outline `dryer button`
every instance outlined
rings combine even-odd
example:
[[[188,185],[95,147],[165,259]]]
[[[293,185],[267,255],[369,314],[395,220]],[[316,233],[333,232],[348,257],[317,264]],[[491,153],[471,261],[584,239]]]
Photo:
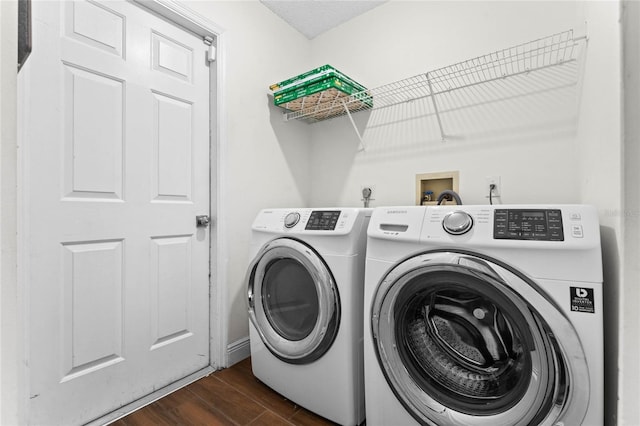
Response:
[[[296,212],[291,213],[287,214],[284,220],[284,226],[287,228],[291,228],[293,227],[299,222],[300,218],[300,214]]]

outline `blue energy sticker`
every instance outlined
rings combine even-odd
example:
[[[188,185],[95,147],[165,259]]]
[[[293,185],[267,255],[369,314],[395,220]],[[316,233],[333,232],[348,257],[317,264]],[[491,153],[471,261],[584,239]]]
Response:
[[[594,291],[592,288],[576,287],[570,287],[570,295],[571,311],[578,312],[591,313],[595,313]]]

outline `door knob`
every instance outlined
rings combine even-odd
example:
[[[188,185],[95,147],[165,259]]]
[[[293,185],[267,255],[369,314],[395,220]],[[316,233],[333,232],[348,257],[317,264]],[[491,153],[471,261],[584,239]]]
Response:
[[[197,227],[208,227],[210,223],[210,217],[207,215],[200,215],[196,216],[196,223]]]

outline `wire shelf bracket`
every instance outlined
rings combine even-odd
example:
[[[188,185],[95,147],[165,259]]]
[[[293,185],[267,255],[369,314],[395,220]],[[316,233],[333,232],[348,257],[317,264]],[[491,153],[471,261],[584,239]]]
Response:
[[[350,121],[359,140],[360,144],[359,151],[363,151],[365,150],[365,146],[363,138],[358,129],[350,111],[349,108],[344,100],[342,102],[345,111]]]
[[[444,130],[440,116],[436,100],[436,99],[435,95],[431,96],[432,103],[437,120],[441,136],[442,142],[446,141]],[[430,77],[429,76],[429,72],[426,73],[426,78],[430,94],[431,93],[433,93],[433,89]]]

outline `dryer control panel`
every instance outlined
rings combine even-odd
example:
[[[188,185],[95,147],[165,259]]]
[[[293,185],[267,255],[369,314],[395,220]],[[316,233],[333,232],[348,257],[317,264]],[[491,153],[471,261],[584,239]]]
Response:
[[[297,208],[293,209],[283,208],[261,210],[253,222],[252,230],[257,232],[282,235],[317,236],[325,236],[348,235],[360,229],[361,220],[366,219],[367,225],[373,209],[363,208]]]
[[[561,210],[557,209],[496,209],[494,215],[494,239],[527,240],[550,241],[564,241],[563,227]]]

